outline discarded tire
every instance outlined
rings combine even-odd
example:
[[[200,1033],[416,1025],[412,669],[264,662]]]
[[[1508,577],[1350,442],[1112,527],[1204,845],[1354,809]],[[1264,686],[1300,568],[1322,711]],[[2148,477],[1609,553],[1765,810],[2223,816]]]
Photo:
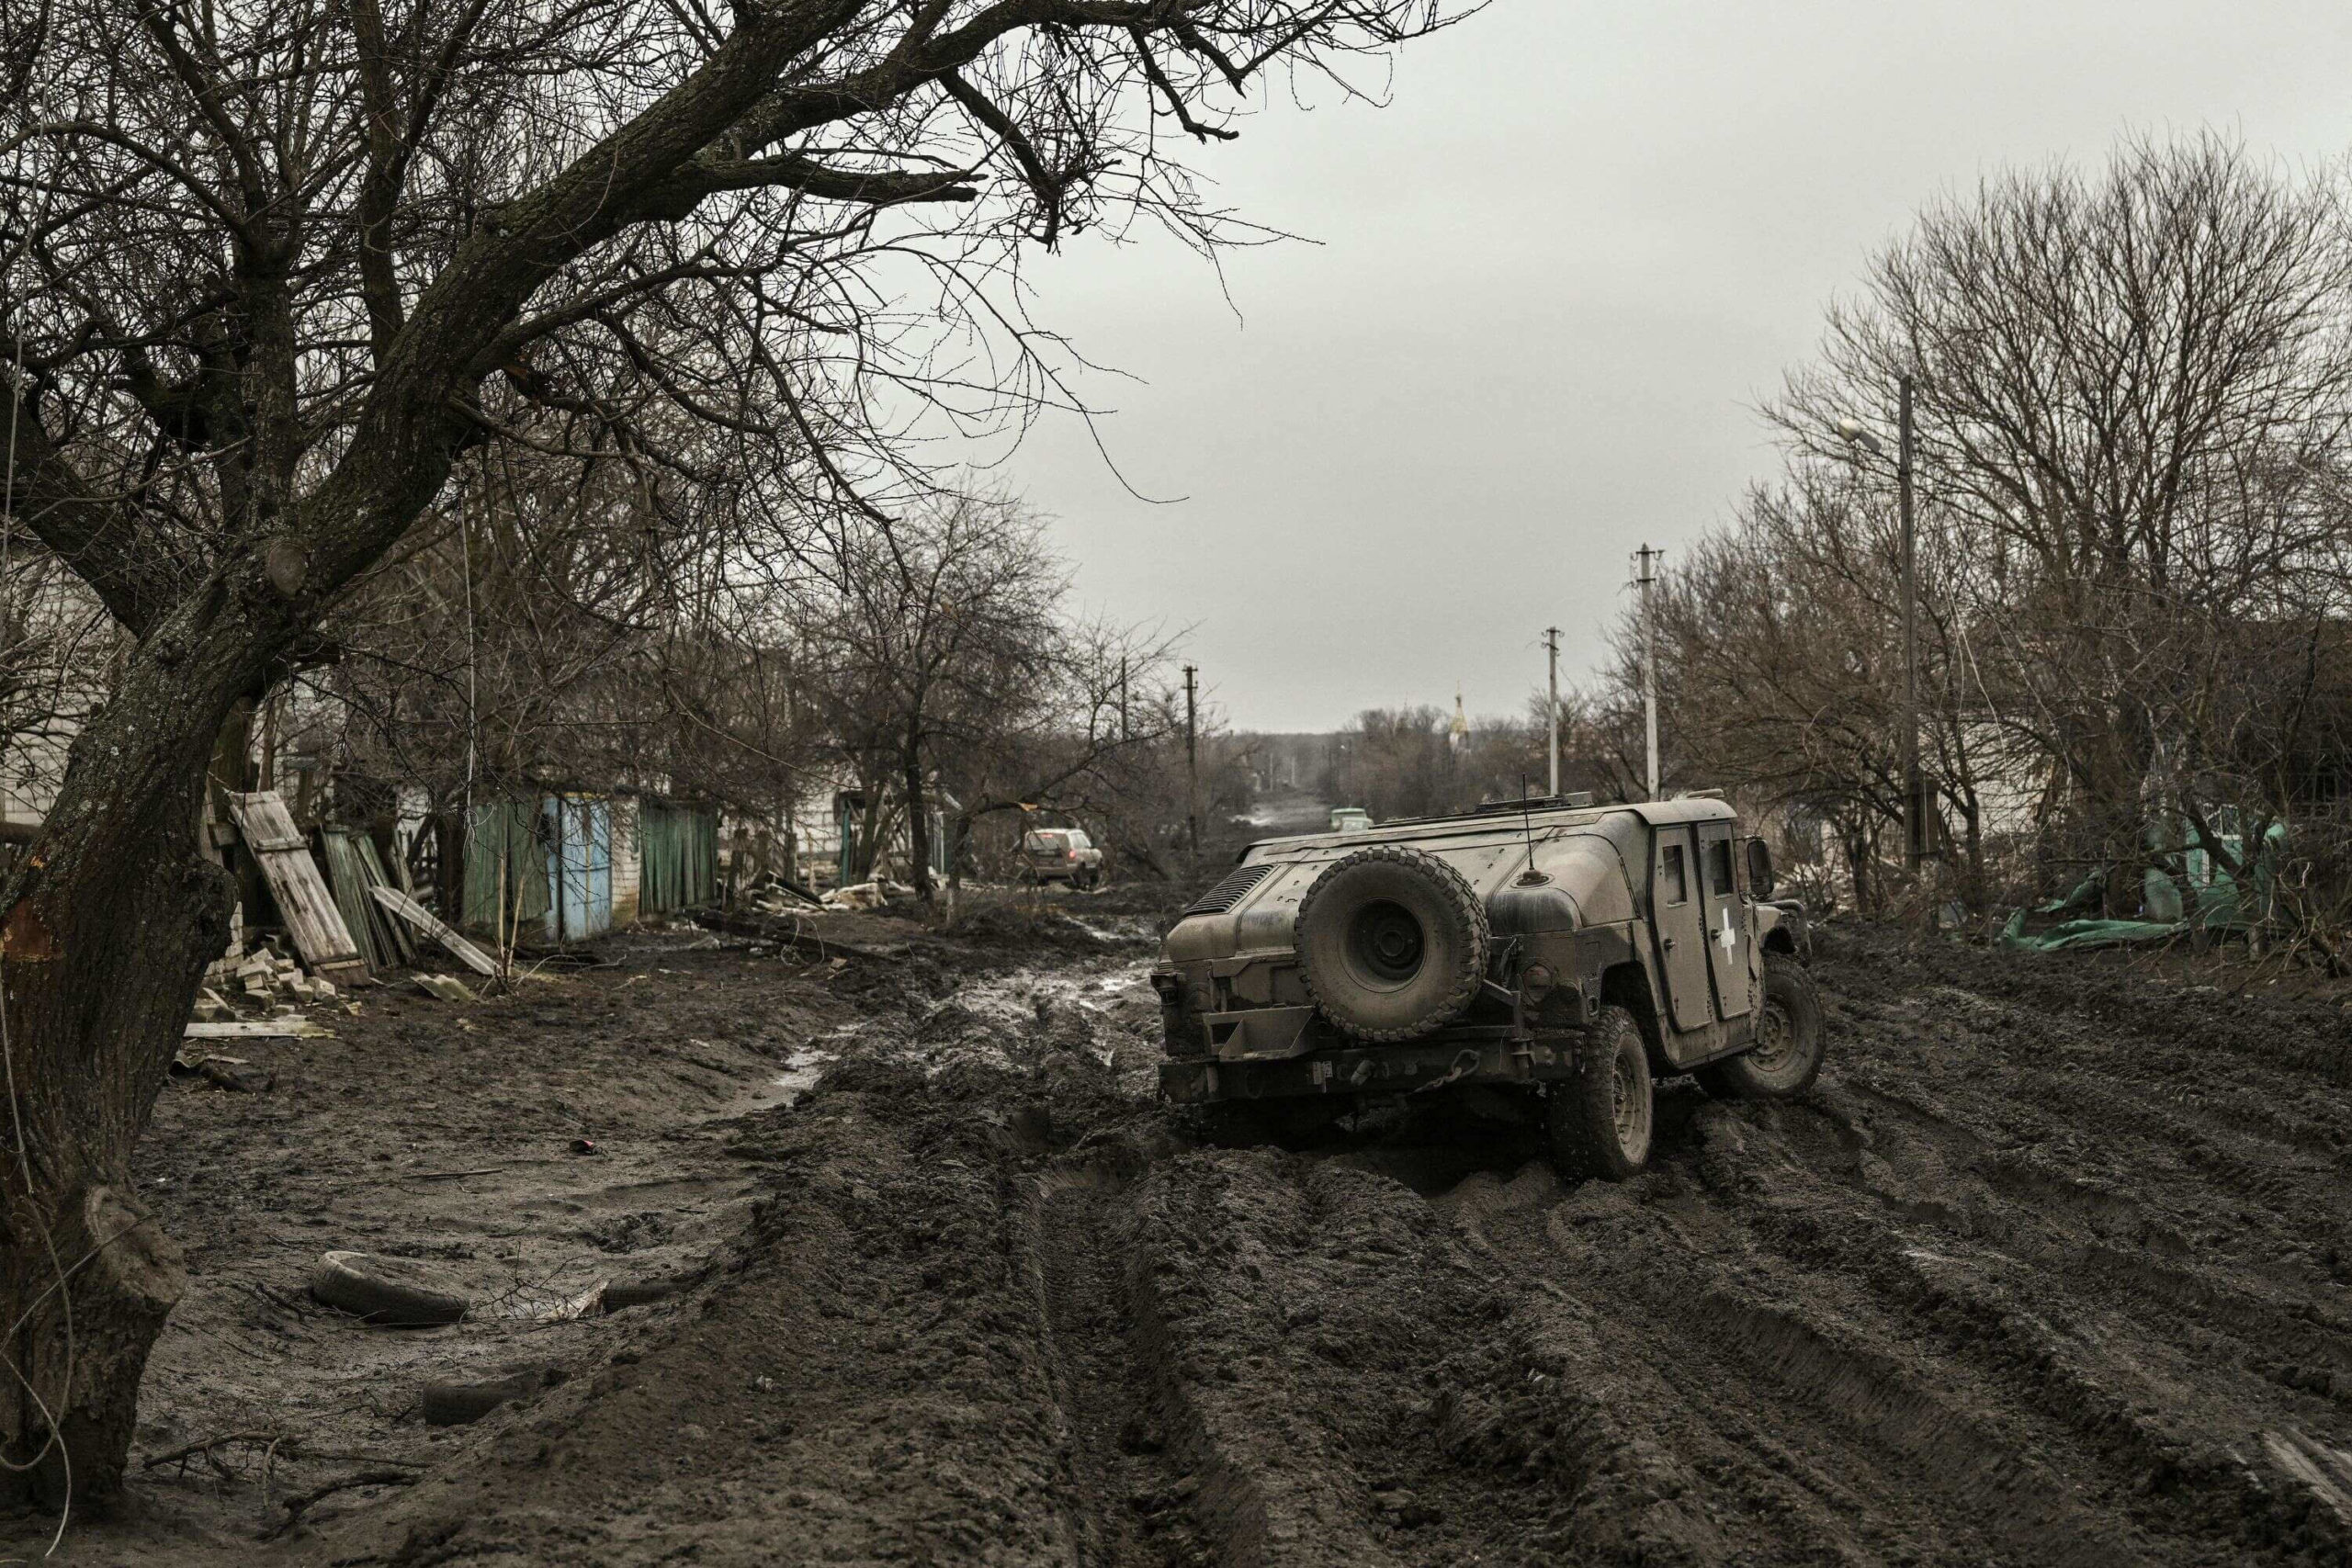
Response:
[[[456,1323],[468,1311],[469,1300],[430,1265],[411,1259],[337,1250],[323,1255],[311,1278],[311,1292],[314,1299],[376,1325],[387,1326],[426,1326]]]
[[[1820,1003],[1811,976],[1792,957],[1768,953],[1764,962],[1765,994],[1758,1044],[1746,1054],[1700,1068],[1695,1076],[1711,1097],[1762,1100],[1796,1098],[1810,1090],[1818,1076],[1823,1057],[1823,1028]]]
[[[639,1281],[616,1281],[606,1285],[600,1299],[601,1311],[609,1313],[668,1299],[679,1293],[681,1287],[676,1280],[649,1280]]]
[[[1422,1035],[1455,1019],[1478,993],[1487,964],[1489,928],[1484,905],[1465,880],[1447,863],[1424,851],[1383,844],[1361,850],[1332,863],[1309,888],[1300,904],[1295,931],[1302,977],[1318,1010],[1340,1031],[1369,1043],[1400,1041]]]
[[[424,1386],[420,1398],[421,1413],[427,1425],[446,1427],[469,1424],[482,1417],[500,1405],[537,1393],[546,1382],[542,1373],[526,1371],[492,1382],[470,1383],[430,1383]]]
[[[1646,1050],[1637,1021],[1623,1008],[1603,1007],[1578,1050],[1577,1077],[1554,1083],[1547,1090],[1546,1122],[1555,1163],[1563,1175],[1622,1181],[1643,1170],[1648,1158],[1654,1121],[1654,1092]]]

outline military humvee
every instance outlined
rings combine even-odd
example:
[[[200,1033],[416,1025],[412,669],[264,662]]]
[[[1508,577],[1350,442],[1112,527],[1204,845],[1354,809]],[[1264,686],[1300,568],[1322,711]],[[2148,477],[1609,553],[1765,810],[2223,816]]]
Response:
[[[1771,859],[1763,840],[1743,836],[1732,807],[1714,797],[1686,797],[1603,808],[1552,797],[1358,831],[1261,840],[1168,931],[1152,981],[1161,999],[1166,1045],[1161,1093],[1176,1104],[1242,1107],[1296,1128],[1377,1099],[1474,1089],[1545,1123],[1556,1161],[1572,1171],[1620,1180],[1642,1168],[1650,1152],[1653,1079],[1692,1071],[1711,1093],[1752,1098],[1793,1098],[1813,1086],[1823,1051],[1819,1001],[1800,960],[1809,945],[1801,905],[1774,899]]]

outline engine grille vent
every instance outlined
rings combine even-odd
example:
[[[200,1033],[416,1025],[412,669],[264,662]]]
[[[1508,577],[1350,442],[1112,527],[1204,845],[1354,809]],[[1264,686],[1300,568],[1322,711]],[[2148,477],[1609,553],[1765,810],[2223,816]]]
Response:
[[[1228,874],[1183,911],[1184,917],[1199,914],[1220,914],[1228,910],[1276,869],[1271,863],[1240,867]]]

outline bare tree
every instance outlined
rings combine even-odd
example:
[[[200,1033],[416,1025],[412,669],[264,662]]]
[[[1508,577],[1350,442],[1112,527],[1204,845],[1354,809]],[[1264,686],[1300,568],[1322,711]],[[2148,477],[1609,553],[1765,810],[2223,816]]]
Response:
[[[2096,178],[2061,170],[2004,175],[1935,207],[1873,264],[1863,298],[1832,310],[1825,352],[1768,411],[1790,447],[1788,479],[1748,498],[1731,531],[1686,554],[1660,597],[1668,776],[1749,790],[1833,825],[1867,906],[1883,835],[1900,819],[1900,592],[1889,440],[1872,456],[1840,438],[1841,417],[1880,418],[1903,376],[1917,387],[1921,714],[1926,763],[1970,901],[1992,896],[1990,801],[2027,817],[2042,869],[2072,880],[2102,866],[2109,911],[2138,913],[2145,865],[2176,862],[2187,838],[2230,863],[2245,836],[2213,829],[2222,815],[2256,830],[2282,813],[2338,705],[2319,677],[2336,667],[2324,629],[2343,615],[2351,529],[2339,479],[2352,402],[2352,254],[2337,175],[2290,183],[2211,138],[2124,146]],[[1630,626],[1620,628],[1616,708],[1630,708],[1637,648]]]
[[[1176,873],[1170,852],[1184,818],[1183,708],[1168,638],[1157,630],[1098,619],[1057,621],[1034,665],[1039,682],[999,710],[966,709],[944,739],[940,774],[961,802],[950,820],[949,866],[958,875],[984,829],[1001,822],[1012,825],[997,836],[1008,861],[1022,831],[1040,814],[1081,818],[1127,864],[1165,879]],[[1216,740],[1213,723],[1204,726],[1204,743],[1214,759]]]
[[[802,447],[788,474],[812,495],[838,491],[887,456],[866,411],[888,378],[952,419],[993,417],[1052,391],[1051,367],[990,281],[1019,254],[1121,211],[1158,217],[1204,246],[1227,231],[1170,158],[1178,143],[1231,134],[1213,99],[1275,72],[1329,72],[1441,22],[1438,0],[786,0],[719,12],[641,0],[243,0],[94,4],[6,12],[0,127],[0,323],[11,345],[9,511],[86,581],[138,642],[103,709],[82,731],[41,837],[0,888],[11,1110],[0,1167],[0,1308],[14,1325],[0,1451],[40,1489],[103,1497],[119,1484],[145,1352],[179,1292],[179,1259],[130,1196],[127,1170],[202,967],[226,939],[228,885],[194,852],[195,800],[217,735],[234,709],[288,671],[332,656],[318,627],[431,509],[463,451],[499,440],[547,444],[534,412],[620,425],[633,400],[666,401],[714,430],[763,434],[744,389],[762,386]],[[943,310],[976,342],[1001,323],[991,357],[943,336]],[[651,350],[657,321],[693,346]]]
[[[2313,474],[2342,450],[2352,398],[2346,309],[2352,258],[2335,184],[2288,184],[2211,137],[2181,144],[2128,143],[2097,181],[2062,171],[2007,175],[1931,210],[1874,265],[1866,300],[1833,310],[1822,367],[1795,376],[1774,413],[1803,457],[1848,462],[1832,429],[1836,415],[1884,408],[1897,376],[1914,375],[1919,389],[1919,486],[1954,574],[1951,604],[1971,638],[1983,715],[2054,768],[2053,795],[2079,826],[2077,855],[2110,865],[2110,907],[2136,906],[2152,798],[2177,797],[2183,774],[2164,757],[2202,667],[2248,623],[2306,613],[2311,593],[2334,594],[2344,541],[2341,510]]]
[[[856,769],[872,813],[893,793],[910,839],[910,876],[922,899],[933,897],[932,777],[948,740],[970,744],[1035,711],[1050,711],[1065,570],[1045,547],[1038,523],[1008,500],[950,494],[890,524],[864,526],[854,518],[834,544],[827,573],[834,604],[810,628],[811,689],[826,701],[826,727]],[[870,828],[858,859],[870,864],[879,840]]]

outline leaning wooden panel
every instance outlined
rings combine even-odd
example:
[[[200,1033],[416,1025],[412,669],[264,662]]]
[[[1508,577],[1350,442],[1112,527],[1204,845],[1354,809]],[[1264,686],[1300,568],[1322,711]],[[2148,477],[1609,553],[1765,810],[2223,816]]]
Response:
[[[480,974],[494,977],[499,974],[497,963],[413,900],[395,888],[380,885],[371,889],[372,896],[385,907],[440,942],[448,952]]]
[[[367,977],[368,968],[323,881],[302,832],[296,827],[282,797],[275,791],[265,791],[248,795],[227,793],[228,806],[277,904],[298,952],[314,973],[338,982]]]

